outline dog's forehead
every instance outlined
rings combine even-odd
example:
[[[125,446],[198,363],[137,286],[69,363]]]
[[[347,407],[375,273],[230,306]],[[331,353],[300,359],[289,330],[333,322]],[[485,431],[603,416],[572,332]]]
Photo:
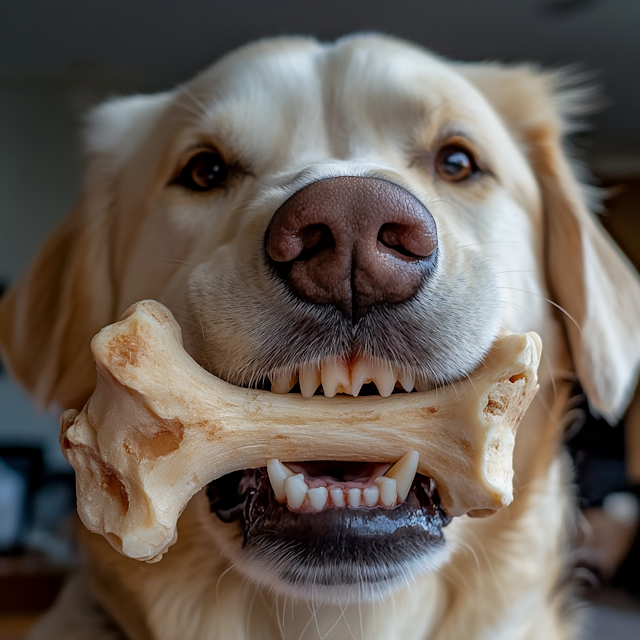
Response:
[[[191,102],[200,114],[201,127],[232,139],[255,155],[259,147],[272,150],[285,147],[299,159],[303,148],[313,148],[316,154],[324,150],[333,157],[349,154],[343,147],[347,140],[379,133],[380,123],[384,123],[384,136],[403,138],[414,136],[416,128],[439,130],[449,121],[464,124],[467,129],[477,128],[479,132],[500,128],[499,121],[484,98],[471,83],[459,74],[453,65],[415,46],[382,36],[357,36],[324,45],[309,39],[275,39],[250,45],[224,58],[184,87],[177,97],[180,103]]]

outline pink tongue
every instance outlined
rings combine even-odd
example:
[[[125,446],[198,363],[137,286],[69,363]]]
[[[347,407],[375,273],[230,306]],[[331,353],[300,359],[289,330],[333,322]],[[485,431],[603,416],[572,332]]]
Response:
[[[337,487],[345,489],[358,488],[363,489],[368,487],[375,486],[375,479],[384,475],[392,465],[388,463],[346,463],[342,465],[336,465],[329,463],[305,462],[301,463],[287,463],[287,467],[296,473],[302,473],[309,488],[326,487],[330,490]],[[336,472],[335,476],[329,473],[332,469]]]

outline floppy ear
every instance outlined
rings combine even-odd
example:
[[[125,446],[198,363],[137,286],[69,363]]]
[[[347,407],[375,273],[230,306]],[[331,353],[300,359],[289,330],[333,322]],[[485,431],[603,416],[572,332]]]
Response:
[[[541,190],[544,206],[546,266],[549,289],[556,303],[566,312],[563,317],[576,371],[592,407],[612,424],[619,418],[629,403],[636,383],[640,366],[640,281],[633,267],[589,210],[585,190],[578,180],[563,150],[563,137],[571,130],[573,118],[589,111],[590,90],[571,87],[570,77],[562,73],[546,73],[529,66],[507,67],[491,64],[463,66],[461,70],[484,94],[501,116],[515,139],[523,148],[534,170]]]
[[[90,114],[86,143],[90,155],[84,193],[75,208],[56,230],[41,250],[34,263],[21,279],[0,301],[0,351],[11,373],[42,406],[55,403],[64,408],[81,408],[95,385],[95,370],[90,351],[90,340],[100,329],[114,320],[114,285],[111,266],[111,241],[116,178],[120,167],[139,139],[147,130],[159,100],[157,96],[135,97],[110,101]]]

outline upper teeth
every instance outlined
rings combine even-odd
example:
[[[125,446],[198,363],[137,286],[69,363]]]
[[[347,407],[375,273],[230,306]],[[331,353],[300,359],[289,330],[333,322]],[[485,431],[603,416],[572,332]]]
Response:
[[[322,383],[324,395],[328,397],[341,393],[357,396],[363,385],[371,382],[375,383],[380,395],[386,397],[391,395],[397,382],[406,391],[410,393],[414,388],[418,391],[427,391],[433,388],[433,383],[412,371],[395,369],[387,361],[358,359],[349,366],[344,360],[331,356],[318,364],[305,364],[292,373],[288,371],[277,372],[272,375],[271,390],[276,393],[288,393],[299,381],[302,397],[312,397]]]
[[[284,464],[276,459],[269,460],[267,467],[268,474],[276,499],[282,503],[286,502],[290,509],[299,510],[306,507],[314,511],[319,511],[327,506],[344,507],[347,503],[350,507],[375,506],[392,507],[406,500],[418,468],[419,454],[414,450],[404,456],[389,469],[384,476],[375,478],[373,484],[367,484],[360,487],[344,486],[349,483],[336,482],[326,486],[309,487],[302,473],[296,474]]]

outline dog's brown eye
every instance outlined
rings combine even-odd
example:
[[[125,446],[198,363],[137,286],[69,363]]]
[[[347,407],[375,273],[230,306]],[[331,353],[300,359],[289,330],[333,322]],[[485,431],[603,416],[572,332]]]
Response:
[[[224,183],[227,177],[228,171],[227,165],[219,154],[207,151],[195,155],[186,165],[175,182],[195,191],[207,191],[220,186]]]
[[[472,175],[477,169],[471,154],[461,147],[453,145],[447,145],[439,151],[436,161],[436,169],[439,175],[445,180],[458,182],[465,179]]]

